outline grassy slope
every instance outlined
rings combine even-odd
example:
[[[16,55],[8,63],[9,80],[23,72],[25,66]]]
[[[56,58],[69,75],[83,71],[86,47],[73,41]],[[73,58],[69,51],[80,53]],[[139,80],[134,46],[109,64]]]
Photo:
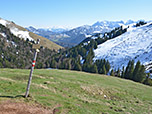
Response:
[[[26,99],[19,97],[14,96],[24,95],[26,87],[29,74],[30,70],[10,69],[0,69],[0,100],[9,99],[18,100],[22,100],[25,102],[37,102],[47,107],[59,109],[62,113],[70,113],[74,114],[78,113],[83,114],[98,114],[104,112],[106,112],[110,114],[115,113],[125,113],[144,114],[152,113],[152,87],[144,85],[127,80],[102,75],[85,73],[83,72],[72,71],[62,70],[35,70],[33,76],[32,85],[30,91],[31,98]],[[104,98],[104,96],[105,95],[108,97]]]

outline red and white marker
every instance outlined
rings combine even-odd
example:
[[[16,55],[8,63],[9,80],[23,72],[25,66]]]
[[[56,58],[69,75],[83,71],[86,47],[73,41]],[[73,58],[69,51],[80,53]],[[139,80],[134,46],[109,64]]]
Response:
[[[35,67],[35,62],[37,61],[33,60],[32,65],[32,67]]]

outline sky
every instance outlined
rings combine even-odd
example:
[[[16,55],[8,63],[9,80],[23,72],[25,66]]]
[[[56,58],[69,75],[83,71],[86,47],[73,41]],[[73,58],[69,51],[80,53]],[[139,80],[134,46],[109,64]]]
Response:
[[[7,20],[12,21],[24,27],[32,26],[38,28],[46,28],[56,26],[72,27],[76,27],[84,25],[91,25],[98,21],[102,21],[106,20],[111,21],[118,21],[122,20],[125,21],[130,19],[135,21],[138,20],[142,19],[147,20],[147,21],[152,20],[152,16],[151,14],[152,8],[151,3],[152,5],[152,0],[0,0],[0,17]]]

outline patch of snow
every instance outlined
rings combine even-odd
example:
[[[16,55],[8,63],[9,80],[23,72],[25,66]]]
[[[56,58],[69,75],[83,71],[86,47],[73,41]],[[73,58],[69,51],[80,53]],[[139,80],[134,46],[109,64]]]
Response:
[[[93,35],[89,35],[85,34],[86,39],[87,38],[92,36]]]
[[[35,40],[31,37],[30,36],[28,31],[24,31],[20,30],[17,28],[10,28],[10,31],[16,36],[20,38],[22,38],[26,40],[29,39],[29,41],[33,41]]]
[[[32,31],[34,32],[32,33],[39,34],[39,32],[37,31]]]
[[[80,58],[80,63],[83,64],[84,62],[84,60],[81,56]]]
[[[1,36],[6,37],[6,34],[4,33],[0,33],[0,35],[3,35]]]
[[[17,47],[18,46],[14,43],[16,42],[11,41],[11,42],[13,46]]]
[[[4,53],[2,53],[1,58],[4,58]]]
[[[0,25],[1,23],[4,27],[5,26],[9,23],[7,21],[0,18]]]
[[[12,26],[12,24],[8,21],[0,18],[0,24],[1,24],[9,28],[11,32],[11,33],[20,38],[22,38],[26,40],[29,39],[29,41],[34,41],[34,39],[30,37],[29,32],[28,31],[24,31],[20,30],[14,26]]]
[[[94,36],[92,37],[90,38],[92,39],[97,39],[99,37]]]
[[[104,37],[103,36],[103,34],[100,34],[100,38]]]
[[[101,31],[94,31],[93,34],[97,33],[101,33]]]
[[[83,45],[87,45],[89,44],[85,42],[84,44],[83,42]]]
[[[63,34],[63,37],[71,37],[69,35],[65,34]]]

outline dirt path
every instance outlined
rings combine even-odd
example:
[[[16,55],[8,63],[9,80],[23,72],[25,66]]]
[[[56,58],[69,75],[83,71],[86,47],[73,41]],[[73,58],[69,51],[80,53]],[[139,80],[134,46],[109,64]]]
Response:
[[[19,103],[11,101],[3,101],[5,102],[1,102],[0,105],[0,114],[52,114],[52,110],[44,109],[43,107],[39,106],[29,105],[25,103]]]

